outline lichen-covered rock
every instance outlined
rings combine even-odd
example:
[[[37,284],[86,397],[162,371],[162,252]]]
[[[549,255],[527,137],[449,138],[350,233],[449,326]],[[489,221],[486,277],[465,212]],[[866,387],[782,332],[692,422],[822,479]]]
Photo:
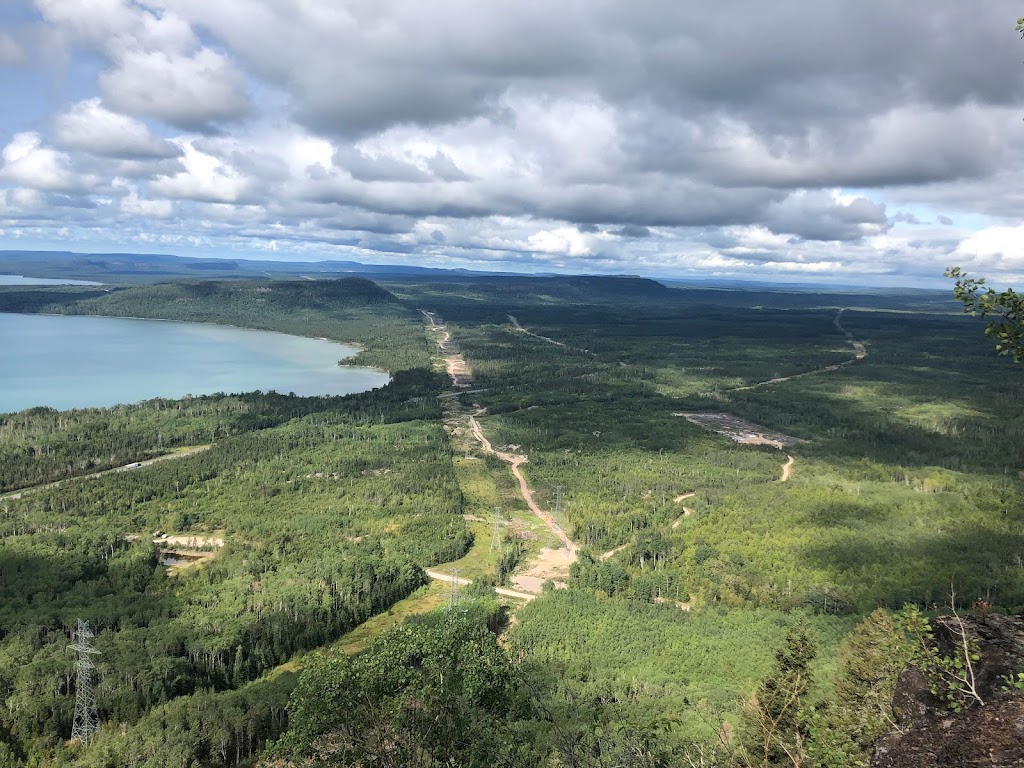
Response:
[[[984,706],[976,703],[959,713],[950,712],[929,690],[928,682],[920,671],[910,667],[901,674],[892,703],[899,718],[894,729],[878,741],[871,762],[872,768],[1017,768],[1024,766],[1024,691],[1003,691],[1005,677],[1024,670],[1024,616],[990,615],[963,618],[968,634],[977,639],[980,658],[974,665],[975,677]],[[955,617],[944,617],[932,622],[941,653],[950,655],[956,652],[959,629]]]
[[[914,728],[902,733],[894,731],[882,738],[877,744],[871,765],[876,768],[1019,768],[1024,765],[1024,694],[1003,694],[987,702],[985,706],[976,706],[958,714],[946,713],[924,728]]]

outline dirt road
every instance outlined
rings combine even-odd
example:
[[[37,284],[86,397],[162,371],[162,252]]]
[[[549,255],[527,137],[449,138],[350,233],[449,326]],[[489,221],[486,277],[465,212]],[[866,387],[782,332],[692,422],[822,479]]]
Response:
[[[481,427],[475,416],[470,416],[470,423],[473,434],[480,443],[485,453],[493,455],[509,464],[513,474],[519,482],[520,492],[529,509],[546,524],[555,536],[559,539],[569,552],[575,556],[577,547],[553,518],[546,512],[542,510],[536,502],[525,478],[519,468],[523,464],[528,462],[528,456],[519,454],[511,454],[495,450],[488,439],[483,435]]]
[[[473,584],[471,580],[451,575],[438,571],[429,569],[425,569],[425,573],[429,578],[451,584],[454,583],[464,587]],[[538,595],[508,589],[500,587],[494,587],[495,593],[505,596],[528,601],[535,599]]]
[[[152,465],[159,462],[187,457],[211,449],[213,444],[188,447],[176,452],[163,455],[139,462],[135,462],[122,466],[85,475],[66,478],[55,482],[23,489],[0,496],[0,500],[19,499],[29,494],[57,487],[66,482],[98,478],[112,473],[130,471]]]
[[[430,330],[436,334],[435,341],[442,354],[446,371],[452,380],[454,387],[465,388],[472,386],[473,378],[464,357],[452,341],[452,333],[443,323],[439,323],[436,315],[432,312],[420,309],[419,311],[430,321]]]
[[[530,331],[521,325],[515,316],[508,314],[508,318],[516,330],[524,334],[553,345],[559,346],[568,350],[592,356],[595,356],[589,350],[573,347],[563,342],[558,341],[545,336],[540,335]]]
[[[795,461],[793,455],[787,455],[787,462],[782,465],[782,470],[780,480],[780,482],[786,482],[790,479],[792,467]]]
[[[804,377],[821,373],[839,370],[867,357],[867,351],[863,343],[854,339],[851,333],[845,330],[841,323],[841,317],[845,309],[841,307],[833,321],[834,326],[845,336],[848,343],[852,346],[854,353],[854,358],[841,363],[830,365],[784,377],[779,377],[745,386],[733,388],[725,391],[746,391],[766,385],[785,382]]]
[[[508,318],[515,328],[517,330],[525,334],[551,344],[563,347],[568,347],[565,343],[554,340],[550,338],[532,332],[521,326],[516,317],[512,315],[507,315]]]
[[[841,323],[841,318],[846,309],[841,307],[833,321],[834,326],[843,334],[854,349],[856,360],[862,360],[867,356],[867,352],[863,343],[853,339],[852,334],[843,327]]]
[[[629,544],[623,544],[611,550],[605,552],[599,555],[599,560],[604,561],[609,559],[619,552],[625,549]]]

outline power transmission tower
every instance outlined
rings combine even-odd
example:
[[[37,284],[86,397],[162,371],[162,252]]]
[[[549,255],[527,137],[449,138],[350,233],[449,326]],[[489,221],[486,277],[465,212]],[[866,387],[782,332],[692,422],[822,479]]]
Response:
[[[73,635],[74,643],[67,648],[77,653],[76,701],[71,738],[84,744],[88,743],[98,730],[99,722],[93,686],[92,673],[95,668],[92,656],[101,653],[92,646],[91,640],[94,636],[87,622],[79,620],[77,630]]]
[[[555,502],[554,507],[551,513],[552,518],[561,529],[565,527],[562,519],[564,485],[557,485],[552,487]],[[553,530],[551,531],[549,544],[549,548],[556,549],[561,545],[561,541]]]
[[[501,515],[501,507],[494,507],[493,511],[494,519],[494,526],[489,551],[497,550],[500,558],[502,551]]]
[[[555,493],[555,509],[554,511],[556,515],[560,515],[563,511],[563,498],[564,486],[560,485],[556,485],[553,489]]]
[[[452,577],[449,607],[452,610],[457,610],[459,601],[459,570],[454,568]]]

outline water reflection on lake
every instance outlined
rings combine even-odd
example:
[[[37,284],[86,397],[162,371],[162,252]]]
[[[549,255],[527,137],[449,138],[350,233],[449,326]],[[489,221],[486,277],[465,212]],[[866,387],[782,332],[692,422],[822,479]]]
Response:
[[[382,386],[390,379],[386,373],[372,369],[338,366],[338,361],[356,353],[357,349],[337,343],[270,332],[203,324],[101,317],[28,315],[0,313],[0,413],[44,405],[61,409],[112,405],[159,397],[171,398],[220,392],[275,391],[306,396],[348,394]]]

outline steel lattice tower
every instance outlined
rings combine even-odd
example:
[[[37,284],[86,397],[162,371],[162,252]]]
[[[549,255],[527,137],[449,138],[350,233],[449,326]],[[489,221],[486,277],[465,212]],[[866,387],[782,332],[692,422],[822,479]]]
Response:
[[[67,647],[77,653],[76,701],[71,738],[87,744],[98,730],[99,720],[93,686],[92,674],[95,667],[92,656],[101,653],[92,646],[91,640],[94,636],[87,622],[79,620],[77,630],[73,635],[74,643]]]
[[[500,558],[502,554],[501,511],[501,507],[494,507],[493,511],[494,521],[494,526],[489,551],[497,550]]]
[[[454,610],[458,610],[459,596],[459,570],[454,568],[451,583],[451,588],[449,604],[449,609]]]

